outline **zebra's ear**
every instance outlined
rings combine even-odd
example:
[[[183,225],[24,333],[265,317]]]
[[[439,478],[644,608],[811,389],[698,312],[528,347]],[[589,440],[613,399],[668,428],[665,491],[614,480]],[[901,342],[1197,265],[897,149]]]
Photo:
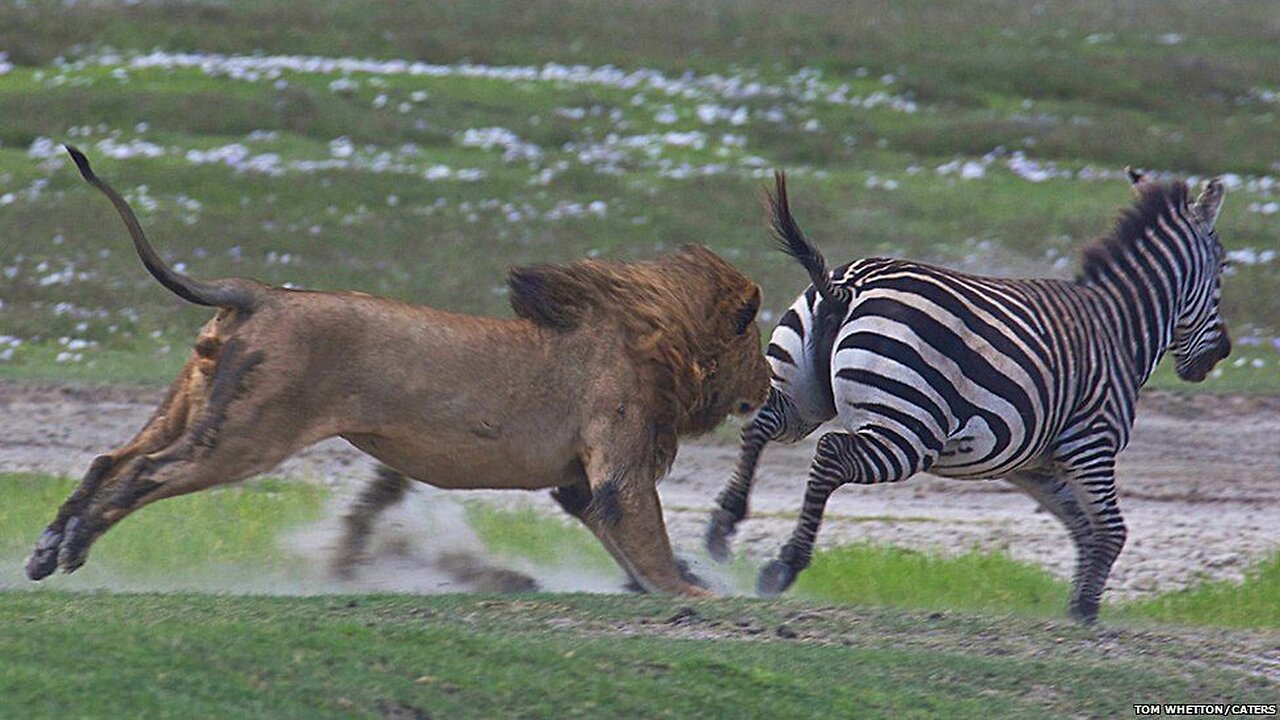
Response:
[[[1125,166],[1125,172],[1132,186],[1138,186],[1145,181],[1146,175],[1143,171],[1136,169],[1131,166]]]
[[[1225,188],[1220,178],[1215,177],[1207,181],[1203,189],[1194,204],[1192,209],[1202,224],[1209,228],[1214,227],[1220,211],[1225,194]]]

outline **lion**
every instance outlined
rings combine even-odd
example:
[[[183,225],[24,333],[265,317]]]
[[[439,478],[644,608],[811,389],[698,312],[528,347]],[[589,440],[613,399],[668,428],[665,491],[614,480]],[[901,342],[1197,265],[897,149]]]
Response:
[[[93,172],[84,154],[67,147],[83,178],[109,198],[125,224],[144,266],[160,284],[191,303],[218,308],[160,406],[133,441],[96,459],[41,536],[25,568],[32,581],[82,567],[93,543],[125,516],[151,503],[260,474],[306,446],[336,435],[409,478],[443,488],[554,488],[561,504],[591,530],[621,567],[647,591],[703,597],[709,591],[683,577],[671,551],[656,487],[674,460],[678,437],[708,432],[730,414],[751,414],[767,397],[769,373],[755,320],[762,299],[759,287],[714,253],[696,245],[657,260],[627,263],[602,260],[513,268],[507,277],[514,318],[468,316],[354,292],[305,291],[269,286],[246,278],[199,281],[169,268],[152,248],[127,201]]]

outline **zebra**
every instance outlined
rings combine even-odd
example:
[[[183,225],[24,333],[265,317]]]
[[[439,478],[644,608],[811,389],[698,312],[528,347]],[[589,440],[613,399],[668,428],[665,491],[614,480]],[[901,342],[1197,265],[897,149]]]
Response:
[[[1115,496],[1115,457],[1129,441],[1138,392],[1166,350],[1171,350],[1179,378],[1198,383],[1230,352],[1230,337],[1219,310],[1224,252],[1215,227],[1225,192],[1220,179],[1209,180],[1193,202],[1186,182],[1157,182],[1130,171],[1137,201],[1120,215],[1112,232],[1084,248],[1081,269],[1074,280],[991,278],[900,259],[868,258],[829,271],[819,248],[806,237],[790,213],[784,173],[775,173],[775,192],[766,194],[772,231],[781,248],[806,268],[812,282],[780,320],[766,351],[773,372],[769,400],[744,428],[737,472],[718,497],[704,539],[709,553],[720,561],[728,557],[728,538],[745,514],[758,456],[768,441],[795,442],[836,418],[841,429],[821,435],[810,470],[800,518],[790,539],[758,575],[757,593],[769,597],[785,591],[809,562],[825,506],[832,492],[843,485],[902,481],[921,471],[958,479],[1003,478],[1027,493],[1066,526],[1078,553],[1067,614],[1080,622],[1095,623],[1103,587],[1128,534]]]

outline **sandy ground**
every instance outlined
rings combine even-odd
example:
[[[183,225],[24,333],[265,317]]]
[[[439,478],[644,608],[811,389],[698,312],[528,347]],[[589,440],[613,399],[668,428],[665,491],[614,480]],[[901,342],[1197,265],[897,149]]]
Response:
[[[1280,548],[1280,399],[1148,394],[1143,400],[1132,443],[1119,460],[1119,488],[1130,536],[1107,589],[1114,596],[1131,596],[1183,586],[1203,578],[1239,578],[1252,562]],[[1002,482],[964,482],[921,476],[895,486],[845,487],[833,497],[820,538],[820,546],[865,541],[948,552],[998,548],[1069,578],[1074,552],[1063,528],[1025,496]],[[117,387],[38,386],[0,382],[0,471],[33,471],[80,476],[94,455],[124,443],[145,422],[161,395],[159,390]],[[737,446],[716,440],[685,443],[661,490],[673,541],[681,553],[697,556],[705,517],[721,484],[729,477],[736,458]],[[772,555],[790,533],[801,498],[813,442],[767,448],[753,501],[753,516],[740,527],[735,546],[753,559]],[[372,461],[340,440],[323,442],[286,462],[274,474],[330,484],[342,494],[353,493],[371,472]],[[545,493],[511,492],[463,493],[422,490],[408,507],[419,508],[469,495],[559,512]],[[414,569],[401,563],[392,574],[402,577]],[[404,509],[394,524],[403,531],[406,521]],[[563,589],[588,589],[580,583],[567,582]],[[426,583],[413,583],[408,589],[427,590]],[[427,521],[420,517],[408,523],[416,527]]]

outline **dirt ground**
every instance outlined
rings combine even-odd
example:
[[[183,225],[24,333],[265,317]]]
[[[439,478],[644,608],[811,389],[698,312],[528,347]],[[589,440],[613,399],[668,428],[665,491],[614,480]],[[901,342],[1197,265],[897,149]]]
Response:
[[[1143,397],[1132,442],[1119,461],[1120,498],[1130,535],[1107,589],[1114,596],[1132,596],[1186,585],[1203,578],[1238,578],[1254,562],[1280,546],[1280,398],[1190,396],[1150,393]],[[1069,577],[1074,552],[1063,528],[1025,496],[1000,481],[964,482],[921,476],[895,486],[844,487],[832,499],[820,537],[820,546],[865,541],[952,552],[973,548],[1006,549],[1016,558],[1040,564],[1062,577]],[[0,382],[0,471],[33,471],[80,476],[94,455],[123,443],[145,422],[163,391],[149,388],[34,385]],[[672,472],[660,487],[670,529],[676,548],[684,554],[699,555],[703,524],[719,487],[730,476],[737,454],[736,444],[716,438],[683,444]],[[753,559],[773,554],[790,532],[802,496],[805,474],[813,448],[812,440],[792,446],[772,446],[766,450],[752,506],[754,515],[740,527],[735,546]],[[274,474],[330,484],[343,493],[352,493],[371,472],[372,461],[339,439],[323,442],[286,462]],[[559,512],[545,493],[491,491],[467,494],[506,503],[527,503],[550,512]]]

